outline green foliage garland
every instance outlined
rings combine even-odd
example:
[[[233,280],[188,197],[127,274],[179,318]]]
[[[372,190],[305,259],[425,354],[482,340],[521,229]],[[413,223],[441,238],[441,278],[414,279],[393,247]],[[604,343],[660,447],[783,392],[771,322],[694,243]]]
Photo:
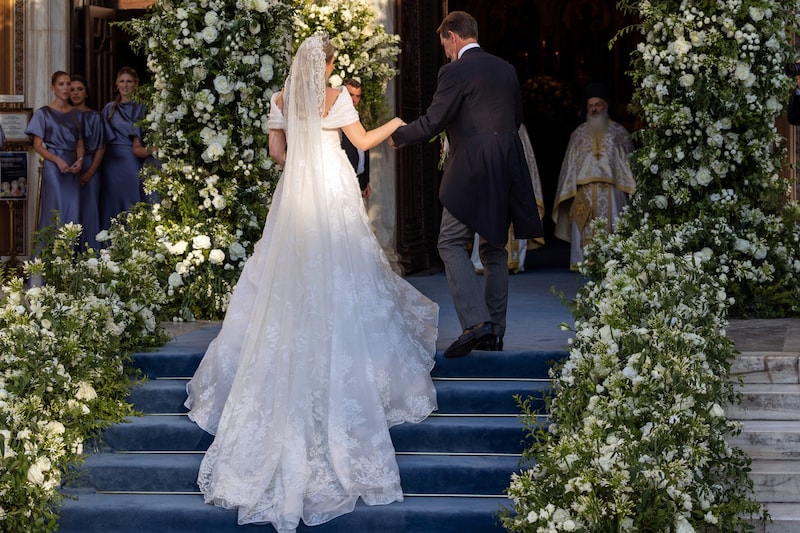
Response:
[[[269,157],[267,120],[272,93],[280,90],[287,74],[293,5],[291,1],[244,0],[162,0],[155,3],[146,16],[123,25],[135,37],[134,45],[147,56],[154,82],[140,93],[150,110],[144,122],[148,144],[158,147],[162,167],[148,169],[145,184],[160,199],[152,212],[141,211],[127,218],[132,230],[150,241],[138,243],[140,248],[154,250],[171,300],[165,312],[179,320],[222,317],[243,264],[260,236],[270,199],[280,173]]]
[[[748,456],[727,443],[742,427],[725,417],[725,408],[739,400],[729,368],[737,353],[725,334],[728,315],[783,316],[800,312],[798,210],[779,172],[784,150],[774,122],[789,94],[792,82],[783,75],[783,65],[794,60],[786,30],[795,26],[798,3],[770,0],[622,0],[619,7],[639,12],[644,40],[636,52],[632,75],[638,87],[634,98],[647,125],[639,135],[640,147],[632,157],[638,189],[612,235],[597,225],[580,271],[590,279],[574,302],[576,321],[568,359],[551,370],[554,393],[548,404],[549,426],[541,426],[529,400],[521,400],[523,422],[534,443],[526,452],[523,470],[514,476],[508,490],[514,506],[502,513],[504,525],[513,532],[746,531],[764,510],[753,499]]]

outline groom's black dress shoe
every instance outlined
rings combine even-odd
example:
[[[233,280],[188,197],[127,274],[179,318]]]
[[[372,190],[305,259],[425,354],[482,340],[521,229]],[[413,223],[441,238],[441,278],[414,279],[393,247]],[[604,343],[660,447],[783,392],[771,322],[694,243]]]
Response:
[[[493,336],[488,339],[477,344],[474,349],[476,350],[489,351],[503,351],[503,336]]]
[[[459,338],[450,345],[444,352],[444,357],[449,358],[454,358],[466,356],[480,343],[488,340],[494,337],[492,325],[490,322],[483,322],[470,327],[463,331]]]

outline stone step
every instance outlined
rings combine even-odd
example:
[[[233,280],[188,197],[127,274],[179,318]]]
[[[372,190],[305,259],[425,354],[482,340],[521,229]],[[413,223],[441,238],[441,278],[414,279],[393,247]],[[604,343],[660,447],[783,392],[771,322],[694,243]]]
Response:
[[[431,454],[400,454],[397,458],[404,493],[408,495],[428,494],[432,495],[453,494],[485,495],[501,497],[508,486],[512,472],[518,471],[520,456],[513,454],[457,454],[453,455]],[[139,493],[154,492],[177,493],[193,493],[199,490],[196,481],[204,453],[104,453],[90,455],[81,469],[83,475],[77,476],[75,486],[90,486],[99,492],[122,492]]]
[[[740,420],[783,420],[790,421],[800,419],[800,385],[796,384],[770,383],[746,383],[739,387],[744,396],[741,405],[730,406],[727,410],[727,414],[730,418]]]
[[[754,460],[751,465],[750,477],[753,480],[756,500],[763,503],[800,503],[800,459],[795,460]],[[796,516],[800,521],[800,515]]]
[[[800,354],[793,352],[742,352],[732,364],[732,373],[741,377],[744,383],[765,383],[800,384]]]
[[[743,431],[739,435],[728,437],[728,444],[741,448],[754,460],[768,459],[781,460],[800,459],[800,420],[786,421],[754,420],[743,420]]]
[[[273,527],[260,525],[237,526],[237,511],[205,504],[201,495],[187,494],[99,494],[87,490],[83,492],[68,492],[58,531],[64,533],[274,533]],[[505,532],[497,517],[498,510],[511,504],[507,497],[460,497],[456,496],[432,497],[428,496],[412,497],[407,496],[404,501],[387,505],[368,506],[359,501],[353,511],[321,525],[311,527],[301,523],[296,533],[354,533],[370,532],[393,533],[464,533],[468,532],[501,533]]]
[[[754,528],[753,533],[798,533],[800,530],[800,503],[767,503],[765,506],[771,518],[770,522],[753,521]]]

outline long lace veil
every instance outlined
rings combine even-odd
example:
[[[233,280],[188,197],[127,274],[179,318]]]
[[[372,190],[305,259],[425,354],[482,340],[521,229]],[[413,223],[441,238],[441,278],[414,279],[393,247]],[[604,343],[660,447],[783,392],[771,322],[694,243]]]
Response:
[[[327,34],[316,33],[305,40],[300,46],[293,61],[284,91],[284,113],[287,119],[287,143],[288,147],[286,169],[299,170],[298,164],[308,167],[308,163],[314,161],[316,157],[321,157],[321,117],[324,111],[326,83],[325,76],[326,61],[324,46],[328,40]]]

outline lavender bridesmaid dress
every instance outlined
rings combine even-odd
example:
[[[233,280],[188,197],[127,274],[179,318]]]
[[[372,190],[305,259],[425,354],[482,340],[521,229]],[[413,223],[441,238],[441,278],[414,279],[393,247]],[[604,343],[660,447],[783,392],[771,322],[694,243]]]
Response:
[[[100,224],[101,230],[110,228],[112,218],[127,210],[133,205],[144,200],[144,193],[139,173],[144,161],[134,155],[131,135],[134,129],[134,124],[143,118],[146,113],[145,105],[137,102],[109,102],[103,109],[101,114],[104,120],[106,139],[106,151],[103,159],[101,175]]]
[[[96,239],[96,235],[100,232],[100,210],[101,174],[99,167],[88,183],[81,188],[80,197],[80,220],[83,227],[83,232],[81,240],[81,250],[87,246],[94,249],[99,249],[99,244]],[[83,169],[91,168],[97,150],[103,147],[106,142],[105,131],[102,117],[97,111],[89,110],[83,112],[81,116],[83,129],[85,153],[84,152]]]
[[[44,160],[42,167],[38,227],[40,229],[52,223],[53,211],[58,211],[60,224],[80,221],[80,187],[79,176],[74,173],[62,173],[54,162]],[[35,111],[25,131],[27,135],[40,137],[49,152],[62,158],[67,164],[71,165],[77,160],[76,145],[82,135],[80,111],[74,108],[66,112],[60,112],[46,105]]]

